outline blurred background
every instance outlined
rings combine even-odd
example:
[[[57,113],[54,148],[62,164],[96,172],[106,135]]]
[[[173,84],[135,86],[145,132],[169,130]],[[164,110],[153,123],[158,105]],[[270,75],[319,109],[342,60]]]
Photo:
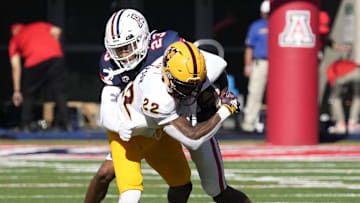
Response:
[[[11,67],[9,62],[8,47],[10,36],[10,26],[16,22],[28,23],[36,21],[46,21],[56,25],[63,29],[62,41],[67,65],[66,90],[68,101],[99,102],[100,91],[103,85],[98,74],[98,64],[100,55],[104,49],[103,40],[105,25],[108,17],[116,10],[123,8],[135,8],[141,11],[148,20],[151,30],[163,30],[172,29],[177,31],[186,39],[190,41],[201,39],[215,39],[224,47],[225,57],[228,63],[227,71],[235,77],[235,86],[241,94],[246,97],[248,80],[243,74],[244,68],[244,44],[246,33],[251,22],[259,18],[260,13],[259,8],[262,0],[248,0],[242,1],[230,0],[226,1],[214,0],[186,0],[178,2],[171,2],[163,0],[148,1],[142,0],[105,0],[97,1],[41,0],[35,1],[15,0],[1,6],[0,57],[2,76],[0,82],[0,127],[11,127],[15,125],[18,119],[19,109],[14,107],[11,101],[12,92]],[[330,16],[332,24],[341,0],[327,0],[322,3],[321,10],[327,11]],[[39,105],[39,118],[43,107]]]

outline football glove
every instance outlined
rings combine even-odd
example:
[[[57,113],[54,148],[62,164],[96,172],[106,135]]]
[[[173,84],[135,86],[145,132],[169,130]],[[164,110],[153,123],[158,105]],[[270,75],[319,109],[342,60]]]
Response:
[[[221,95],[221,105],[222,105],[228,108],[231,114],[232,114],[236,113],[240,111],[240,104],[239,100],[235,97],[233,93],[229,91],[228,90],[225,94]]]
[[[120,135],[121,140],[128,142],[132,136],[131,133],[132,135],[132,130],[123,126],[121,126],[118,131],[119,137]]]

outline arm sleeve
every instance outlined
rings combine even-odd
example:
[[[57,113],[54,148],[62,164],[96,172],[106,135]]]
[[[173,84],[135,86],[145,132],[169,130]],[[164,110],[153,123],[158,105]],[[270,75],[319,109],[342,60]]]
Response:
[[[118,106],[117,105],[117,99],[121,92],[120,88],[113,86],[105,86],[102,91],[101,97],[100,110],[100,122],[101,126],[102,126],[108,130],[116,132],[118,132],[118,129],[121,124],[120,115],[120,110]]]
[[[165,126],[163,130],[170,136],[172,137],[181,143],[189,149],[193,150],[197,150],[204,142],[208,141],[211,137],[215,135],[215,133],[219,130],[221,126],[221,122],[219,122],[216,126],[216,127],[211,130],[208,134],[196,140],[195,139],[191,139],[187,137],[173,125],[169,125]]]
[[[198,139],[192,139],[187,137],[179,130],[174,126],[170,124],[171,125],[166,125],[163,129],[167,134],[177,140],[184,145],[189,149],[193,150],[197,150],[203,143],[207,141],[215,135],[220,128],[222,123],[225,119],[231,115],[229,112],[226,107],[223,106],[216,112],[220,115],[221,119],[217,124],[210,132]]]

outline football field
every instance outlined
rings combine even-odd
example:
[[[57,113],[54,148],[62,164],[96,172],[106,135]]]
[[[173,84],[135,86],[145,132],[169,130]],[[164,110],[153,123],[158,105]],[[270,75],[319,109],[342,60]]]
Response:
[[[226,178],[230,185],[247,193],[254,202],[261,203],[311,203],[356,203],[360,202],[360,144],[353,142],[348,143],[322,144],[314,146],[270,146],[262,143],[226,141],[221,143],[221,148],[224,160]],[[105,141],[88,142],[50,141],[37,141],[19,142],[8,141],[0,143],[0,202],[12,203],[24,203],[34,202],[38,203],[83,202],[87,187],[91,179],[104,159],[109,149]],[[144,162],[141,167],[144,177],[144,191],[141,202],[166,203],[167,184]],[[189,160],[192,170],[193,189],[189,202],[193,203],[208,202],[213,202],[202,190],[197,172],[191,160]],[[113,181],[104,202],[118,202],[118,194],[115,181]],[[188,152],[184,148],[185,154],[189,156]]]

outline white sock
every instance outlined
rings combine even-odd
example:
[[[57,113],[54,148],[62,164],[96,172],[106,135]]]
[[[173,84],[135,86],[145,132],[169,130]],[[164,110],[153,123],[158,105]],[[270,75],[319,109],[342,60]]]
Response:
[[[117,203],[139,203],[140,201],[142,191],[140,190],[128,190],[124,192],[120,195],[119,202]]]

